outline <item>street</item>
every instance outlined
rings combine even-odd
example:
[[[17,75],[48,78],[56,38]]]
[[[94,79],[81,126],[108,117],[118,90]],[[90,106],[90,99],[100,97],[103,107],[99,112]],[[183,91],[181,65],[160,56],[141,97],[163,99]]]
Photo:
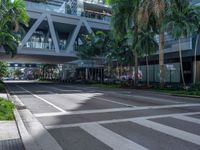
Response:
[[[178,97],[147,91],[127,89],[106,89],[83,85],[72,85],[53,83],[28,83],[12,82],[7,84],[10,93],[16,100],[21,101],[34,116],[38,122],[42,124],[45,130],[48,131],[49,138],[56,143],[58,147],[64,150],[143,150],[200,150],[200,99],[196,98],[188,98]],[[40,139],[44,139],[40,133],[33,133],[33,137]],[[27,123],[27,127],[31,127]],[[19,111],[23,112],[23,109]]]

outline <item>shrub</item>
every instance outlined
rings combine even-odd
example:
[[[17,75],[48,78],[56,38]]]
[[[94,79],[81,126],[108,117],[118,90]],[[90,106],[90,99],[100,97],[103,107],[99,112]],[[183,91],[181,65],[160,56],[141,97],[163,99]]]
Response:
[[[5,91],[5,87],[4,82],[3,84],[0,80],[0,93],[6,92]]]
[[[0,99],[0,120],[13,120],[14,118],[13,112],[14,106],[14,105],[11,101],[1,98]]]
[[[200,82],[195,84],[194,85],[193,83],[189,89],[189,91],[200,91]]]

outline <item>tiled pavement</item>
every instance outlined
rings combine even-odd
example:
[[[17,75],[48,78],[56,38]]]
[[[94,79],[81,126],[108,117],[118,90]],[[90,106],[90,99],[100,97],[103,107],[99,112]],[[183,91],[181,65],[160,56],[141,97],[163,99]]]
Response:
[[[0,150],[24,150],[23,144],[20,138],[17,127],[16,128],[16,124],[15,121],[0,121]]]

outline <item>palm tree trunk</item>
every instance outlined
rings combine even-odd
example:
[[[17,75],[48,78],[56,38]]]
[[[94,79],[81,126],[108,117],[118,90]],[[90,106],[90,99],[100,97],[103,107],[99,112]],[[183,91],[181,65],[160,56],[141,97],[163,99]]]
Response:
[[[120,78],[119,65],[117,61],[117,68],[118,80]]]
[[[198,33],[196,40],[195,48],[194,59],[194,71],[193,82],[195,85],[196,81],[197,67],[197,53],[198,43],[200,35]]]
[[[159,58],[160,72],[160,86],[163,87],[164,85],[164,32],[160,32],[159,37]]]
[[[146,71],[147,75],[146,73],[147,79],[147,87],[149,87],[149,66],[148,57],[148,53],[146,56]]]
[[[135,55],[135,86],[139,85],[138,84],[138,57],[136,49],[134,53]]]
[[[123,68],[121,63],[120,66],[120,76],[123,76]]]
[[[185,87],[185,83],[184,74],[183,67],[182,56],[181,43],[181,39],[179,39],[179,54],[180,60],[181,74],[182,78],[184,87]]]

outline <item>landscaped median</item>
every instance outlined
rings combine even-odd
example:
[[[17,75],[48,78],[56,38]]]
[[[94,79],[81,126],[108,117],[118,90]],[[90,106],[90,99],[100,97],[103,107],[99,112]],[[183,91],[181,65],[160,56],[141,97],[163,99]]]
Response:
[[[192,97],[200,98],[200,83],[196,83],[196,84],[188,86],[186,89],[178,88],[165,88],[159,89],[160,88],[153,89],[156,91],[165,93],[170,94],[176,96]]]
[[[14,118],[13,109],[14,111],[14,104],[10,101],[4,98],[1,98],[0,96],[0,121],[3,120],[13,120]]]
[[[156,91],[169,94],[176,96],[179,96],[192,97],[200,98],[200,91],[192,90],[180,90],[166,89],[158,89],[160,90],[156,89],[155,91]]]
[[[0,95],[0,121],[3,120],[14,120],[14,116],[13,112],[14,108],[14,104],[10,101],[7,99],[7,96],[5,88],[5,84],[1,81],[0,82],[0,93],[3,93],[1,94]]]

